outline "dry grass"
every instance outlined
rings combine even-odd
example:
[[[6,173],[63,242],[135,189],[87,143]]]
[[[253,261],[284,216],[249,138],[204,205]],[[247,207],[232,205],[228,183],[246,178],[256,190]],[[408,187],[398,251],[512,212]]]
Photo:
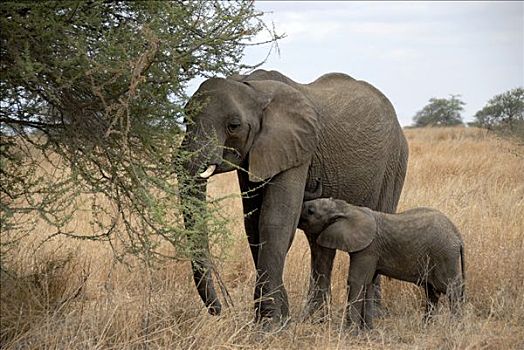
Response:
[[[422,324],[422,298],[419,290],[408,284],[391,280],[384,280],[384,301],[389,313],[375,323],[376,330],[356,337],[349,336],[341,326],[345,295],[345,280],[348,258],[339,253],[334,268],[332,318],[321,324],[292,322],[287,328],[272,334],[261,334],[252,322],[252,291],[254,283],[253,267],[242,227],[241,207],[239,197],[225,201],[225,209],[232,218],[230,229],[237,239],[229,248],[228,258],[220,265],[222,275],[235,303],[219,317],[208,316],[193,287],[189,264],[172,262],[151,270],[139,265],[132,269],[115,263],[110,250],[99,243],[56,240],[34,255],[30,241],[6,261],[10,272],[1,274],[1,348],[121,349],[142,348],[287,348],[294,349],[313,348],[476,349],[524,349],[524,150],[522,146],[487,135],[481,130],[459,128],[406,130],[411,152],[407,179],[399,210],[420,206],[434,206],[449,215],[461,230],[466,244],[467,280],[467,303],[462,320],[453,322],[444,307],[434,322],[426,326]],[[303,308],[309,273],[309,253],[303,233],[298,232],[288,258],[285,273],[285,282],[289,293],[292,315],[296,317]],[[238,190],[235,174],[213,177],[209,196],[218,197]],[[85,216],[79,215],[73,223],[80,230],[90,228]]]

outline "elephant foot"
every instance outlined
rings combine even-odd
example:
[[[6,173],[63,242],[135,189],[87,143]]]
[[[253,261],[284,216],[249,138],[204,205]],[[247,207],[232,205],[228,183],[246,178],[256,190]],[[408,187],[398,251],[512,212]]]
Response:
[[[330,312],[328,303],[323,302],[319,302],[317,303],[308,303],[305,307],[299,318],[301,322],[309,321],[313,323],[322,323],[328,320],[330,316]]]
[[[345,330],[346,328],[346,333],[353,337],[357,337],[363,334],[363,329],[358,325],[357,324],[346,321],[344,325]]]
[[[261,312],[257,309],[255,312],[255,324],[259,331],[266,333],[273,333],[278,332],[282,330],[288,326],[290,322],[290,318],[288,314],[283,314],[282,312],[278,312],[278,310],[266,310]]]
[[[253,325],[254,326],[251,330],[250,333],[252,337],[252,342],[260,344],[266,341],[271,337],[272,339],[276,335],[278,335],[286,330],[289,326],[289,322],[282,324],[268,319],[261,321],[261,323]]]
[[[373,289],[374,295],[373,293],[371,304],[372,302],[372,317],[375,318],[383,318],[388,315],[388,311],[382,302],[382,289],[380,285],[380,276],[374,281],[373,285]]]
[[[287,317],[263,317],[256,320],[256,333],[259,333],[259,336],[264,337],[267,335],[273,335],[281,332],[288,328],[291,322],[291,319]]]
[[[330,307],[327,296],[323,295],[322,296],[312,297],[308,300],[302,313],[301,312],[300,321],[303,322],[308,320],[314,323],[321,323],[329,319],[330,315]]]
[[[355,337],[360,336],[366,334],[366,335],[373,331],[374,328],[372,324],[364,323],[365,322],[358,323],[354,323],[348,320],[344,321],[344,326],[346,330],[350,335]]]
[[[373,318],[383,318],[387,316],[388,315],[388,311],[387,309],[382,303],[380,299],[375,299],[373,302],[373,309],[372,314]]]
[[[261,326],[262,331],[273,332],[278,331],[286,327],[290,319],[289,312],[289,308],[286,291],[285,290],[278,294],[284,296],[279,298],[277,294],[271,298],[264,298],[262,297],[256,298],[255,309],[255,323]]]

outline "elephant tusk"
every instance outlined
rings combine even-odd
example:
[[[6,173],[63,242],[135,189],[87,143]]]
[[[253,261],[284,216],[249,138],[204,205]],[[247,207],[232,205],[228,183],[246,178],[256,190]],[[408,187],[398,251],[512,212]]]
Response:
[[[216,168],[216,165],[212,164],[213,165],[209,165],[207,169],[203,172],[199,174],[200,177],[206,179],[210,177],[214,172]]]

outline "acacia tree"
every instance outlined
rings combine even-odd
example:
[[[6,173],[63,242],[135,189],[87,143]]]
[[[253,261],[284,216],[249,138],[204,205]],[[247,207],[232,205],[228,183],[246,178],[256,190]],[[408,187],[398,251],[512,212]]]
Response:
[[[524,122],[524,88],[519,87],[514,89],[509,90],[490,99],[484,107],[475,114],[475,125],[489,129],[492,129],[497,127],[508,128],[511,130],[515,128],[517,124]]]
[[[414,124],[415,127],[434,126],[454,126],[463,124],[461,113],[465,104],[459,97],[461,95],[450,95],[450,98],[431,98],[426,106],[421,110],[417,112],[413,118]]]
[[[154,255],[160,237],[179,247],[188,233],[179,223],[178,190],[175,183],[173,159],[184,159],[177,153],[181,130],[180,126],[182,106],[186,98],[184,89],[189,81],[198,76],[228,75],[250,67],[240,63],[244,49],[261,30],[268,30],[252,2],[190,1],[111,2],[95,1],[71,1],[67,2],[3,2],[0,6],[0,75],[1,79],[0,146],[2,248],[6,248],[22,236],[32,233],[46,223],[49,236],[61,234],[85,239],[120,240],[126,252]],[[78,209],[89,209],[93,234],[68,228],[68,223]],[[279,39],[271,30],[269,44]]]

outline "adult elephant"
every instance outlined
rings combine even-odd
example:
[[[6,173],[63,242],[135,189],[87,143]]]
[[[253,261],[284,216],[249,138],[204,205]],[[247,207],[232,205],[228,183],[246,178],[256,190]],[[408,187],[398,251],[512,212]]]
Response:
[[[247,193],[242,199],[245,216],[245,228],[256,270],[255,298],[257,319],[268,317],[274,322],[288,316],[288,300],[283,281],[283,272],[286,255],[292,242],[297,226],[305,191],[313,191],[321,183],[321,196],[342,199],[352,204],[390,213],[395,212],[405,177],[408,154],[408,146],[392,105],[382,93],[369,84],[340,73],[325,74],[310,84],[300,84],[275,71],[258,70],[249,75],[240,75],[229,78],[211,78],[202,83],[186,107],[193,116],[181,148],[195,156],[184,164],[190,175],[204,182],[202,187],[182,192],[182,203],[194,197],[205,198],[205,179],[215,174],[236,170],[242,192]],[[335,251],[318,245],[315,237],[308,237],[311,253],[311,275],[307,310],[312,312],[320,307],[330,294],[330,279]],[[199,242],[201,250],[195,255],[192,266],[196,285],[201,297],[211,314],[220,314],[221,306],[214,288],[207,256],[207,240],[205,234]],[[192,213],[185,211],[185,225],[191,227],[195,223]]]

